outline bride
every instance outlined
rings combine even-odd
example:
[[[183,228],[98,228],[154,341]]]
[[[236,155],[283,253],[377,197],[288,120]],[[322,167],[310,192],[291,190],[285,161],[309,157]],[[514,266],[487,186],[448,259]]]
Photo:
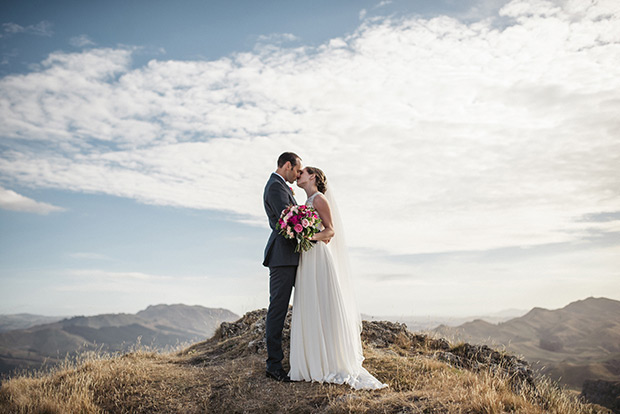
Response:
[[[316,242],[310,250],[301,254],[296,276],[291,327],[290,362],[290,378],[294,381],[312,381],[342,384],[346,383],[355,389],[378,389],[388,386],[379,381],[362,367],[363,355],[361,340],[361,318],[357,308],[352,287],[349,280],[349,272],[340,219],[331,192],[327,189],[325,175],[319,168],[305,167],[297,181],[297,185],[305,190],[308,197],[305,205],[314,207],[322,221],[324,229],[312,237]]]

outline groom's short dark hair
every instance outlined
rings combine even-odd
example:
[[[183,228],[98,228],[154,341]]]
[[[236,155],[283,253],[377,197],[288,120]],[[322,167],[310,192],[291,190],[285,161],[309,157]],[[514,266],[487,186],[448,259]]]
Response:
[[[284,152],[279,156],[277,164],[279,168],[283,167],[286,162],[290,162],[292,167],[296,166],[298,158],[300,161],[301,159],[299,156],[292,152]]]

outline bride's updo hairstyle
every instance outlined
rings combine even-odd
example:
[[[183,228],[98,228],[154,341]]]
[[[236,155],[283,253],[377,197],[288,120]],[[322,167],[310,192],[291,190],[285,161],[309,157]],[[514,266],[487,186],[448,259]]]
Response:
[[[322,170],[318,169],[320,168],[313,167],[307,166],[309,167],[306,167],[309,174],[314,174],[316,178],[315,183],[319,192],[325,194],[325,193],[327,189],[327,182],[326,177]]]

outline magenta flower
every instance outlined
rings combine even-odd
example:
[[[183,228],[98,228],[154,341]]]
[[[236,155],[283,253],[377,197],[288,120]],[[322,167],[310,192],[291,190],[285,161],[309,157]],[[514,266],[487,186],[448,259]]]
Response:
[[[303,205],[299,206],[294,205],[290,205],[282,211],[276,227],[279,233],[288,239],[294,240],[296,244],[295,252],[307,251],[315,245],[310,240],[312,236],[318,232],[317,226],[321,221],[320,217],[316,214],[315,210],[311,207]]]

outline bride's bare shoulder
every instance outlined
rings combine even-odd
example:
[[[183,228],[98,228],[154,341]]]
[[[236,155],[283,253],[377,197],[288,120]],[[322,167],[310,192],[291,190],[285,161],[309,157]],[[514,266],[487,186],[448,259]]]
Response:
[[[320,193],[319,193],[314,197],[313,202],[313,203],[316,207],[317,203],[317,202],[321,205],[329,205],[329,203],[327,199],[324,194]]]

